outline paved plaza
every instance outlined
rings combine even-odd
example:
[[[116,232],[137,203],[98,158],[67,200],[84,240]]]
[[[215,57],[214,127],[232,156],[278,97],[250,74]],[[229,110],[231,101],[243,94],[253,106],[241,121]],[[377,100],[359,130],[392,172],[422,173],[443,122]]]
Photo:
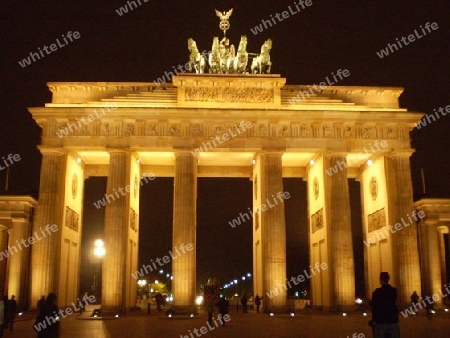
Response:
[[[82,320],[77,313],[64,319],[61,325],[61,338],[97,337],[101,338],[106,337],[131,337],[135,338],[144,337],[184,337],[188,338],[201,337],[231,337],[236,338],[243,337],[247,338],[258,337],[337,337],[372,337],[370,329],[367,324],[369,319],[357,314],[350,314],[346,317],[319,312],[298,312],[294,318],[284,314],[272,317],[251,311],[247,314],[237,313],[231,309],[231,320],[223,327],[216,327],[213,322],[212,329],[208,329],[206,323],[206,314],[201,313],[195,318],[180,317],[169,319],[161,314],[153,312],[149,315],[145,314],[132,314],[117,319],[103,320]],[[424,337],[431,338],[450,337],[450,315],[441,313],[429,320],[423,312],[419,316],[408,318],[401,318],[400,323],[402,338]],[[15,322],[14,331],[5,331],[4,337],[35,337],[36,335],[32,328],[34,321],[31,313]],[[202,327],[206,327],[203,334],[200,331]]]

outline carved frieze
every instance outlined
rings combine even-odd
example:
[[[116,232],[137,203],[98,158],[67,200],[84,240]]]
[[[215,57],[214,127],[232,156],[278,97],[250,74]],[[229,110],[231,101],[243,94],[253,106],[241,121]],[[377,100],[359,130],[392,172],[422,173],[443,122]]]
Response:
[[[312,215],[311,214],[310,221],[311,233],[314,233],[319,230],[323,227],[323,208],[322,208]]]
[[[259,136],[263,137],[268,136],[268,128],[267,124],[263,123],[260,123],[258,126],[258,136]]]
[[[67,206],[66,205],[65,216],[65,226],[74,231],[78,232],[79,226],[79,214]]]
[[[150,123],[146,123],[145,130],[145,135],[148,136],[158,136],[159,134],[158,130],[159,130],[157,123],[149,122]]]
[[[369,215],[368,216],[368,232],[371,232],[379,229],[385,226],[386,224],[385,210],[383,208]]]
[[[137,215],[132,207],[131,209],[130,207],[130,228],[136,232],[138,231],[138,228]]]
[[[329,138],[334,137],[334,129],[332,125],[328,124],[324,124],[321,129],[321,136],[325,138]]]
[[[354,126],[350,125],[344,125],[343,130],[343,137],[346,138],[354,138],[355,136],[355,130]]]
[[[214,137],[218,136],[221,137],[226,131],[226,129],[224,125],[222,124],[214,124],[212,128],[212,134],[209,136]]]
[[[300,125],[299,137],[302,138],[308,138],[312,136],[312,126],[309,124],[304,124]]]
[[[291,133],[290,132],[290,125],[281,125],[279,131],[279,136],[284,137],[289,137]]]
[[[131,123],[128,123],[124,125],[124,136],[134,136],[135,134],[135,125]]]
[[[167,136],[180,136],[181,134],[181,124],[177,123],[172,123],[168,125],[167,132]]]
[[[76,173],[74,173],[72,177],[72,195],[72,196],[74,200],[77,196],[78,188],[78,178]]]
[[[375,201],[377,199],[378,193],[378,182],[375,176],[372,176],[369,187],[370,187],[370,193],[373,201]]]
[[[103,136],[118,136],[118,128],[116,124],[114,123],[106,122],[102,122],[101,124],[100,131],[100,135]]]
[[[314,197],[317,201],[319,194],[320,190],[319,189],[319,182],[317,177],[314,177],[313,182],[313,189],[314,193]]]
[[[186,88],[185,93],[185,100],[189,102],[229,102],[252,103],[256,103],[273,102],[274,98],[274,93],[272,89],[256,88],[229,88],[225,87],[221,88],[196,87],[194,88]]]
[[[190,125],[190,135],[193,136],[201,136],[203,135],[202,124],[198,123],[194,123]]]

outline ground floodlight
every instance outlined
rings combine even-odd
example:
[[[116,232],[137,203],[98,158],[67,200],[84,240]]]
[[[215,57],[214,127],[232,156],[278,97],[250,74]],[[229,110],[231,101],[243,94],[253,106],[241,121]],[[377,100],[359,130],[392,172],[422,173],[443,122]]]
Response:
[[[274,316],[274,312],[273,314],[271,311],[270,316]]]
[[[344,312],[342,315],[343,315],[344,317],[348,315]]]
[[[291,317],[294,317],[295,315],[294,311],[293,313],[292,311],[290,314]]]

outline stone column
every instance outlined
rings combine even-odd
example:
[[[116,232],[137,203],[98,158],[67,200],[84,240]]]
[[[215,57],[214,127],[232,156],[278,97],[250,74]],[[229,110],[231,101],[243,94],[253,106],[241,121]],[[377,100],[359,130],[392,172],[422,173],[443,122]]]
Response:
[[[427,226],[428,234],[428,248],[429,252],[428,257],[429,275],[430,295],[436,294],[440,296],[438,300],[434,302],[436,308],[442,308],[443,302],[440,292],[442,288],[441,281],[441,272],[440,263],[439,246],[438,237],[439,235],[437,223],[432,223]]]
[[[265,152],[260,155],[261,185],[261,208],[259,216],[261,219],[262,260],[263,264],[264,284],[264,312],[286,312],[286,305],[287,295],[284,288],[289,286],[286,283],[286,235],[282,172],[282,152]],[[279,295],[272,298],[266,296],[266,292],[270,294],[272,290],[278,290]]]
[[[29,258],[30,246],[27,241],[30,236],[30,225],[27,219],[20,220],[18,219],[13,219],[13,225],[9,240],[10,254],[8,258],[8,294],[10,298],[14,294],[18,306],[18,310],[23,311],[27,304],[28,296],[27,294],[29,285],[28,280]],[[21,242],[25,239],[25,245]]]
[[[63,220],[64,200],[63,196],[65,183],[66,157],[62,150],[41,149],[42,156],[40,182],[39,197],[35,220],[33,224],[33,236],[35,242],[31,247],[32,252],[31,257],[31,307],[36,308],[38,300],[44,295],[58,291],[60,246],[61,230],[44,237],[43,232],[46,226],[55,224],[61,229]]]
[[[173,202],[173,242],[172,253],[178,257],[172,260],[172,273],[174,278],[172,283],[174,296],[173,309],[174,313],[196,312],[195,304],[196,278],[196,211],[197,189],[197,159],[188,151],[177,151],[175,155],[174,199]],[[184,249],[187,245],[192,245],[192,250],[188,251]]]
[[[326,221],[328,232],[328,239],[330,252],[331,286],[331,304],[337,310],[345,310],[354,306],[355,294],[355,280],[353,248],[351,226],[351,214],[346,159],[346,153],[329,153],[324,158],[325,205]],[[334,173],[329,168],[340,168]],[[326,170],[333,173],[332,175],[325,174]]]
[[[410,166],[410,152],[399,152],[385,157],[385,167],[388,198],[388,224],[393,226],[398,223],[403,224],[408,223],[410,226],[403,226],[401,230],[392,234],[394,257],[394,278],[397,282],[399,306],[410,306],[410,294],[415,290],[421,290],[421,282],[418,249],[417,232],[417,225],[414,223],[410,225],[409,216],[412,215],[413,207],[412,184]]]
[[[430,234],[428,230],[429,223],[422,219],[418,224],[418,235],[421,253],[420,254],[421,269],[422,279],[422,290],[415,290],[411,290],[411,292],[416,291],[419,295],[423,294],[424,295],[431,295],[431,287],[430,280],[431,282],[430,273],[430,264],[429,266],[430,259],[430,255],[431,251],[429,247],[429,236]]]
[[[448,283],[447,274],[448,274],[446,262],[446,256],[447,256],[445,243],[444,238],[444,234],[448,234],[449,230],[447,226],[442,226],[438,227],[438,245],[439,259],[439,263],[441,275],[441,286],[445,285]]]
[[[3,294],[7,291],[6,278],[6,270],[7,260],[3,257],[0,261],[0,293],[1,291],[5,292]],[[0,226],[0,252],[4,252],[7,248],[7,240],[8,236],[7,229],[6,227]]]
[[[103,258],[102,265],[102,308],[107,312],[126,312],[125,274],[126,268],[128,217],[128,204],[129,192],[124,194],[125,188],[130,184],[129,175],[129,154],[123,150],[109,150],[110,158],[108,179],[107,184],[105,217],[104,234],[104,238],[106,254]]]

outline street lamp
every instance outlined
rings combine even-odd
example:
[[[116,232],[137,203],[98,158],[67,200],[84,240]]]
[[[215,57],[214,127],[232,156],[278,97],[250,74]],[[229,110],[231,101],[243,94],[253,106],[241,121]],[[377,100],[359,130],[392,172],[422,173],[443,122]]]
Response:
[[[93,291],[94,295],[96,295],[97,287],[96,282],[97,284],[96,280],[97,272],[98,274],[99,263],[102,257],[105,255],[106,251],[104,247],[104,243],[103,240],[99,239],[97,239],[94,243],[95,246],[94,251],[94,255],[99,259],[96,264],[96,270],[95,268],[94,278]]]

